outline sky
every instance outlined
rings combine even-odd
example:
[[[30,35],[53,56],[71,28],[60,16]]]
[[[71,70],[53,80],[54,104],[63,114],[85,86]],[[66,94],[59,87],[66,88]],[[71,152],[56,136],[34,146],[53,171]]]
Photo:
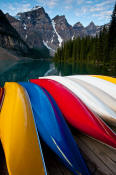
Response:
[[[107,23],[110,21],[112,12],[115,4],[116,0],[0,0],[0,9],[3,10],[4,13],[8,13],[14,16],[19,12],[29,11],[31,9],[35,6],[38,5],[45,8],[46,13],[48,13],[51,18],[55,17],[57,15],[65,15],[67,20],[69,24],[73,25],[78,22],[80,22],[85,26],[86,26],[92,21],[97,25],[102,25]]]

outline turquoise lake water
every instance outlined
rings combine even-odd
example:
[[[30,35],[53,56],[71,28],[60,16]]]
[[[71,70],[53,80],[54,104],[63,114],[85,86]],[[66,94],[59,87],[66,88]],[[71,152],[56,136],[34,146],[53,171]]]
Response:
[[[109,67],[99,66],[88,64],[83,64],[59,63],[57,62],[55,63],[51,61],[36,60],[36,61],[25,62],[21,62],[16,64],[4,72],[0,72],[0,83],[3,87],[5,81],[16,81],[14,82],[23,81],[27,81],[32,78],[37,78],[41,76],[56,75],[61,75],[65,76],[65,75],[84,74],[98,74],[105,75],[116,76],[116,71],[115,67],[114,69]]]

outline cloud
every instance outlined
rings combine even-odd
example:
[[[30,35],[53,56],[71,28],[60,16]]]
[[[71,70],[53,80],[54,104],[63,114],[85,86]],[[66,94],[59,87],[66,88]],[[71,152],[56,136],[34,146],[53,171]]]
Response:
[[[44,7],[45,7],[45,6],[49,8],[53,8],[57,5],[59,0],[38,0],[36,1]]]
[[[8,8],[7,9],[3,11],[6,13],[7,12],[12,15],[15,15],[20,12],[25,12],[30,10],[31,8],[31,4],[29,3],[20,4],[18,3],[11,3],[13,4],[8,3],[4,5]]]
[[[48,0],[47,3],[47,4],[49,8],[53,8],[57,5],[58,1],[59,0]]]
[[[66,7],[65,5],[65,9],[68,10],[72,9],[72,6],[71,5],[67,5]]]
[[[100,6],[102,7],[98,6],[100,7],[94,7],[90,8],[90,10],[88,11],[92,12],[96,12],[99,11],[97,12],[102,11],[106,8],[104,7]]]
[[[65,0],[65,3],[68,4],[72,4],[74,0]]]
[[[87,5],[88,4],[94,3],[91,1],[86,1]]]
[[[110,10],[108,11],[104,11],[100,13],[94,14],[91,16],[96,17],[100,20],[103,20],[103,18],[107,19],[105,18],[110,19],[111,17],[112,11]]]
[[[107,5],[112,4],[112,1],[115,2],[114,0],[106,0],[106,1],[96,4],[96,7],[105,7]]]
[[[88,7],[85,6],[85,7],[78,8],[75,12],[75,14],[77,17],[81,16],[85,16],[84,15],[89,13],[89,11]]]
[[[79,4],[79,5],[85,2],[83,1],[85,0],[77,0],[77,4]]]

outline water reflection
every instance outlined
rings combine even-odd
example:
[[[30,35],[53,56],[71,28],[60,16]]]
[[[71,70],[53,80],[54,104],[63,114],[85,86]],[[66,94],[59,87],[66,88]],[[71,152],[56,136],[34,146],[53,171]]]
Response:
[[[44,76],[45,73],[49,70],[51,62],[49,61],[42,61],[38,60],[40,61],[33,61],[29,62],[19,63],[13,66],[7,71],[2,74],[0,74],[0,85],[3,86],[5,81],[11,82],[15,81],[13,82],[23,81],[27,81],[32,78],[38,78],[40,76]]]
[[[57,70],[57,74],[65,76],[67,75],[82,74],[90,74],[103,75],[116,76],[116,68],[114,67],[107,66],[101,65],[96,65],[90,64],[80,63],[76,64],[78,63],[69,63],[59,62],[55,62],[55,66]]]
[[[116,69],[114,68],[104,67],[103,65],[99,66],[87,64],[79,64],[75,63],[71,64],[72,63],[66,63],[62,62],[62,63],[57,62],[53,63],[52,61],[38,60],[34,61],[27,62],[21,63],[19,63],[13,66],[7,71],[3,73],[0,74],[0,85],[3,86],[4,84],[4,82],[8,81],[12,82],[12,81],[16,82],[21,81],[27,81],[32,78],[37,78],[41,76],[56,75],[61,75],[66,76],[64,75],[82,74],[98,74],[105,75],[116,76]]]

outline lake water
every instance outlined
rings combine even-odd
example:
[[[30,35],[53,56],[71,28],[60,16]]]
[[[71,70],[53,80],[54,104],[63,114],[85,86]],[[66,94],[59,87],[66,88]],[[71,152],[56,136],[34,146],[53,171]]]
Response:
[[[98,74],[105,75],[116,76],[116,70],[115,68],[105,67],[101,65],[102,66],[98,66],[87,64],[81,64],[61,63],[57,63],[59,62],[53,63],[52,61],[48,61],[36,60],[37,61],[24,62],[20,63],[22,62],[16,64],[3,73],[1,71],[0,76],[0,85],[3,86],[5,81],[16,81],[14,82],[23,81],[27,81],[32,78],[37,78],[41,76],[54,75],[64,75],[83,74]]]

